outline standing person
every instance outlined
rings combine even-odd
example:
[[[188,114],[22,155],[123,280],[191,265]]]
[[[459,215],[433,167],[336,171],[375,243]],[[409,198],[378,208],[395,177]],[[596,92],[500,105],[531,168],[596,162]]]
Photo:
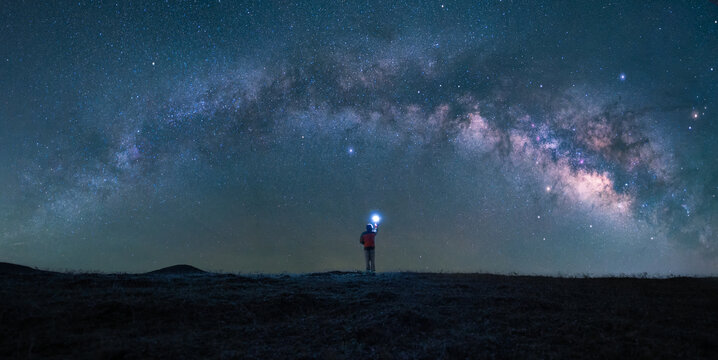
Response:
[[[366,271],[373,273],[375,272],[375,237],[378,230],[378,224],[367,224],[366,231],[361,234],[360,239],[360,243],[364,245],[365,258],[366,264]]]

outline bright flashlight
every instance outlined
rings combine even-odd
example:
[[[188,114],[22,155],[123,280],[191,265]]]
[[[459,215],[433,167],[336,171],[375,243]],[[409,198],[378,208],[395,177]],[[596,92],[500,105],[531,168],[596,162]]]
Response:
[[[380,222],[381,218],[379,215],[375,214],[373,215],[372,215],[371,219],[374,224],[376,224]]]

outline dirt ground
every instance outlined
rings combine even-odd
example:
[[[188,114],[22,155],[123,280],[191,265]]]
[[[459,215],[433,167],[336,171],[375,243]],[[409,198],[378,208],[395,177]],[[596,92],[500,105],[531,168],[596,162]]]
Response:
[[[467,274],[389,273],[372,276],[358,273],[330,273],[272,276],[199,273],[119,274],[68,274],[31,271],[0,271],[0,358],[90,358],[94,359],[153,358],[179,359],[186,358],[328,358],[382,359],[427,358],[718,358],[718,278],[641,279],[637,278],[561,278]]]

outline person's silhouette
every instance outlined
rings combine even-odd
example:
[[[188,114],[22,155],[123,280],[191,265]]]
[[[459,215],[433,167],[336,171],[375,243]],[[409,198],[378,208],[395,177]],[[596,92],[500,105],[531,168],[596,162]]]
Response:
[[[360,242],[364,247],[365,258],[366,264],[366,271],[373,273],[375,272],[375,239],[378,228],[378,224],[367,224],[366,231],[361,234],[360,238]]]

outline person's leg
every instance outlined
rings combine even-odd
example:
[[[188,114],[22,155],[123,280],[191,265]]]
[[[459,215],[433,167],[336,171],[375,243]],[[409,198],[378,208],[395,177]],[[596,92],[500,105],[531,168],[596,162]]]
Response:
[[[366,249],[364,250],[365,254],[365,259],[366,267],[366,271],[370,271],[370,260],[371,262],[370,253],[370,249]]]
[[[375,249],[371,249],[370,252],[371,268],[371,272],[375,272]]]

